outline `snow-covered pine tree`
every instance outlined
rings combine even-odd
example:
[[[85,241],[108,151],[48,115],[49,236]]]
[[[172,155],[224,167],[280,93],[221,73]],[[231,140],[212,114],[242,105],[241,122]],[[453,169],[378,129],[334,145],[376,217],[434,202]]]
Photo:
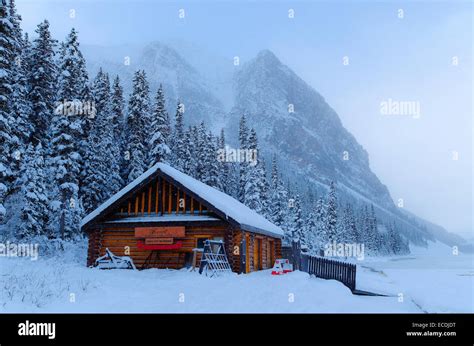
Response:
[[[45,235],[45,226],[47,225],[48,217],[47,211],[48,209],[48,197],[44,155],[44,151],[40,143],[35,147],[31,144],[29,144],[25,153],[22,157],[21,164],[21,171],[19,181],[21,200],[21,209],[18,227],[18,232],[17,237],[21,239],[28,238],[41,235]]]
[[[0,60],[0,223],[6,215],[6,209],[4,205],[5,199],[7,197],[12,177],[11,165],[14,158],[12,157],[13,151],[17,144],[18,139],[13,134],[14,120],[9,105],[12,97],[13,87],[13,63],[15,55],[15,29],[10,16],[10,12],[6,0],[0,0],[2,6],[0,6]]]
[[[337,241],[337,218],[338,220],[337,211],[337,196],[336,192],[335,183],[331,180],[329,191],[327,198],[327,203],[325,231],[327,238],[329,242]]]
[[[77,138],[77,150],[81,158],[80,164],[81,168],[79,176],[80,198],[82,194],[82,187],[84,183],[86,169],[83,169],[86,164],[84,160],[87,154],[88,138],[91,125],[96,111],[89,94],[88,81],[88,77],[85,65],[85,60],[80,49],[77,32],[73,27],[63,43],[61,43],[60,47],[58,63],[58,101],[56,111],[65,114],[72,115],[75,119],[76,126],[80,126],[81,131]]]
[[[378,233],[376,229],[374,224],[374,220],[369,209],[364,205],[360,213],[360,223],[361,235],[360,237],[368,254],[377,254],[377,244],[378,240],[377,239]]]
[[[188,151],[192,148],[187,147],[186,141],[190,141],[191,137],[185,138],[184,121],[184,107],[180,100],[178,100],[175,114],[174,125],[172,136],[170,141],[171,145],[171,160],[172,164],[175,168],[184,172],[185,171],[185,167],[190,165],[185,160],[187,149]],[[187,134],[190,136],[190,133]]]
[[[63,239],[73,238],[80,233],[80,221],[83,215],[82,202],[79,193],[79,186],[83,169],[83,160],[81,156],[84,133],[83,127],[84,123],[83,115],[79,108],[74,107],[72,103],[66,103],[62,101],[70,102],[79,101],[81,91],[71,78],[82,78],[72,65],[77,62],[77,38],[73,34],[61,47],[60,66],[58,72],[58,88],[54,87],[54,93],[58,95],[60,102],[54,110],[47,136],[37,138],[41,143],[45,138],[49,138],[49,157],[47,161],[52,177],[51,200],[50,206],[52,215],[49,221],[48,229],[51,236],[59,236]],[[45,57],[52,58],[54,54],[50,51],[54,46],[54,42],[50,37],[49,24],[45,22],[39,25],[38,31],[40,35],[33,48],[33,54],[44,54],[42,58],[34,57],[32,61],[33,65],[36,61],[53,74],[57,69]],[[45,101],[52,105],[51,84],[55,80],[49,76],[44,76],[42,72],[38,74],[34,72],[31,83],[36,85],[31,94],[34,110],[36,106],[44,118],[47,114],[47,109],[43,109]],[[35,130],[35,136],[40,136],[45,119],[40,119]],[[37,78],[47,78],[41,82]],[[77,84],[83,84],[78,79]]]
[[[157,91],[154,108],[152,114],[149,144],[149,156],[148,161],[150,167],[159,162],[167,161],[171,151],[169,147],[170,123],[169,117],[165,107],[165,99],[162,84]]]
[[[247,168],[248,164],[245,159],[246,158],[238,157],[239,167],[239,191],[238,200],[243,203],[245,202],[245,190],[247,175]],[[242,115],[239,126],[239,143],[241,151],[244,152],[248,148],[249,136],[249,129],[248,129],[245,115]]]
[[[285,218],[285,212],[288,201],[287,193],[285,189],[282,181],[279,174],[277,162],[276,155],[273,155],[272,161],[271,180],[269,198],[269,208],[271,212],[270,217],[271,221],[278,226],[282,226],[284,222]]]
[[[348,243],[356,243],[358,240],[358,234],[352,206],[349,203],[343,211],[342,225],[343,229],[340,235],[341,235],[340,241]]]
[[[228,161],[227,163],[227,159],[225,156],[226,151],[226,147],[225,132],[223,127],[218,138],[217,137],[217,142],[216,147],[218,151],[215,154],[219,159],[217,163],[218,167],[218,174],[221,187],[220,187],[222,191],[230,195],[232,194],[232,189],[229,185],[230,181],[229,182],[230,166]]]
[[[125,103],[122,86],[118,74],[113,81],[111,96],[111,116],[114,135],[114,140],[116,143],[118,150],[117,162],[120,164],[120,175],[123,182],[127,181],[128,173],[128,160],[126,160],[126,151],[127,149],[126,142],[128,130],[126,126],[125,115],[124,111]]]
[[[77,32],[73,27],[65,40],[61,45],[59,60],[58,91],[58,100],[62,102],[69,102],[76,101],[80,102],[87,101],[82,99],[86,89],[88,81],[88,77],[85,66],[85,60],[79,47],[79,42]]]
[[[383,238],[381,234],[378,230],[378,222],[376,217],[375,210],[373,204],[371,204],[370,211],[369,219],[369,223],[371,238],[371,247],[374,253],[380,253],[380,252],[383,247]]]
[[[205,139],[204,158],[204,170],[205,174],[202,181],[208,185],[216,188],[222,191],[222,185],[220,179],[219,173],[219,169],[217,157],[217,142],[215,138],[209,130],[205,135]]]
[[[197,165],[198,159],[197,155],[199,151],[196,146],[197,130],[197,126],[191,126],[183,133],[183,140],[181,144],[179,144],[179,149],[180,157],[175,156],[175,159],[179,159],[180,165],[182,165],[181,170],[185,173],[197,179],[196,171],[197,173]],[[176,154],[176,152],[173,153]]]
[[[123,184],[120,175],[120,170],[117,152],[117,144],[114,140],[114,132],[111,108],[110,83],[108,75],[104,73],[100,70],[97,76],[94,80],[92,91],[97,112],[94,123],[89,135],[85,169],[86,175],[84,180],[83,193],[83,204],[86,212],[90,212],[109,197],[120,189]]]
[[[9,106],[12,116],[15,121],[12,130],[13,136],[19,140],[15,142],[16,146],[12,148],[13,153],[15,160],[13,160],[11,168],[13,177],[11,178],[16,179],[19,177],[20,163],[21,156],[25,151],[30,139],[33,128],[30,121],[31,107],[28,97],[27,73],[28,73],[26,61],[28,56],[29,48],[29,44],[27,36],[23,37],[20,25],[21,17],[16,13],[15,2],[12,0],[10,2],[10,16],[14,30],[14,39],[15,43],[14,56],[12,67],[12,93],[9,102]]]
[[[264,162],[257,155],[251,159],[253,159],[253,161],[246,165],[246,172],[244,190],[244,204],[258,213],[264,215],[267,210],[266,181],[264,166]],[[254,129],[251,129],[248,141],[248,149],[253,151],[254,153],[258,153],[259,149],[257,135]]]
[[[326,231],[327,206],[323,198],[324,197],[319,197],[316,203],[314,215],[316,230],[316,235],[315,240],[317,245],[316,247],[321,251],[328,242],[329,242],[329,238]]]
[[[129,106],[127,120],[128,137],[127,141],[128,155],[129,153],[128,168],[127,183],[129,183],[141,175],[148,168],[146,155],[148,134],[147,134],[150,124],[150,115],[149,86],[147,81],[145,72],[138,70],[135,74],[133,80],[133,90],[129,99]]]
[[[285,233],[286,242],[290,245],[292,241],[295,242],[300,242],[303,247],[307,249],[307,241],[306,236],[304,233],[304,219],[302,213],[300,201],[300,197],[301,196],[297,195],[292,198],[289,205],[288,220],[288,224],[287,229]]]
[[[271,216],[271,211],[269,198],[270,194],[270,182],[268,178],[266,161],[263,155],[262,154],[259,161],[261,173],[260,171],[261,179],[261,194],[262,198],[263,210],[262,209],[263,214],[262,215],[266,217],[268,220]]]
[[[38,37],[33,41],[30,62],[32,68],[29,72],[29,84],[30,88],[29,97],[32,108],[32,115],[33,133],[32,137],[33,143],[41,142],[44,149],[47,148],[49,140],[47,131],[52,115],[56,99],[57,89],[56,81],[57,77],[57,68],[55,62],[55,49],[57,41],[52,39],[49,27],[49,22],[46,20],[39,24],[36,30]]]

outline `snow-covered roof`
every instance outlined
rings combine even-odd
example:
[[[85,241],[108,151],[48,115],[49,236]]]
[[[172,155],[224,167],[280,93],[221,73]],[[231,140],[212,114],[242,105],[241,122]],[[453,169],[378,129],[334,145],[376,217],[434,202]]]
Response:
[[[233,221],[239,225],[241,229],[262,234],[280,238],[283,237],[283,230],[269,221],[265,218],[232,197],[191,177],[164,163],[157,163],[128,185],[114,195],[83,219],[80,227],[84,227],[111,207],[116,204],[132,191],[147,180],[157,175],[161,172],[163,176],[168,177],[180,184],[202,200],[208,203],[211,207],[224,216],[226,220]]]

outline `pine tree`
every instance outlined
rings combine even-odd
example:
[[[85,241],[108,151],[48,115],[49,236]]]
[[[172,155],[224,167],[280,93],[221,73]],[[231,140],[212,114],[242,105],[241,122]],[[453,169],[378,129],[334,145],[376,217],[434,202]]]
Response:
[[[355,217],[351,205],[348,204],[344,210],[343,215],[342,228],[343,226],[342,234],[340,234],[340,241],[348,243],[355,243],[358,241],[357,236],[358,232],[356,226]]]
[[[14,137],[19,139],[16,143],[16,147],[13,148],[16,164],[12,166],[13,175],[15,179],[18,178],[18,174],[20,167],[20,157],[25,151],[31,135],[33,128],[30,121],[31,107],[28,97],[27,81],[28,75],[27,62],[30,49],[29,46],[28,36],[23,37],[22,31],[20,25],[21,17],[17,14],[14,1],[10,0],[10,16],[13,27],[15,45],[14,46],[14,57],[12,65],[12,93],[9,105],[12,115],[15,120],[14,125],[12,129]]]
[[[245,188],[247,176],[247,170],[248,164],[243,157],[238,157],[239,167],[239,201],[245,203]],[[240,120],[239,131],[239,139],[240,149],[243,151],[248,148],[249,135],[249,131],[246,122],[246,118],[243,114]]]
[[[278,226],[282,226],[284,222],[285,218],[285,210],[287,203],[287,193],[282,182],[279,174],[277,162],[275,154],[272,159],[271,183],[270,188],[269,208],[271,212],[270,217],[271,221]]]
[[[117,154],[117,161],[120,166],[120,175],[123,183],[128,179],[128,161],[126,160],[127,156],[126,150],[127,150],[126,140],[128,137],[128,130],[126,126],[124,109],[125,105],[123,94],[123,90],[118,74],[113,81],[111,96],[111,116],[114,135],[114,140],[116,144]]]
[[[149,141],[149,150],[150,154],[148,159],[150,167],[159,162],[163,161],[167,161],[171,151],[169,147],[170,123],[168,114],[165,108],[165,98],[161,84],[157,92],[156,99],[152,115],[151,126],[151,135]]]
[[[218,167],[218,173],[220,184],[220,189],[227,194],[232,195],[232,189],[230,185],[230,166],[228,161],[227,163],[226,152],[226,142],[224,129],[222,127],[220,135],[217,139],[217,143],[216,147],[220,154],[217,156],[219,159],[217,163]]]
[[[300,201],[300,196],[296,195],[295,197],[291,199],[289,207],[289,219],[287,231],[285,237],[287,237],[287,242],[300,242],[307,249],[307,241],[306,236],[304,232],[304,219],[302,213]]]
[[[149,88],[145,72],[140,70],[135,73],[133,80],[133,90],[129,100],[129,107],[127,120],[128,132],[128,152],[130,157],[128,163],[128,168],[127,183],[131,182],[144,173],[148,166],[146,157],[147,143],[147,131],[150,125],[150,119]]]
[[[216,188],[222,191],[222,185],[220,179],[219,173],[219,169],[217,157],[217,142],[210,131],[205,134],[204,163],[204,170],[205,174],[202,181],[208,185]]]
[[[49,22],[46,20],[39,24],[36,30],[38,36],[33,42],[30,63],[32,68],[29,74],[29,80],[30,90],[29,97],[32,105],[33,143],[41,142],[45,149],[48,143],[47,131],[49,124],[49,120],[52,115],[56,99],[57,87],[56,82],[57,72],[57,68],[55,64],[55,54],[56,40],[52,39],[49,29]]]
[[[92,91],[97,111],[95,121],[89,135],[88,143],[89,143],[86,160],[87,164],[85,168],[86,176],[84,180],[83,193],[84,191],[83,202],[84,208],[86,212],[90,212],[112,195],[120,189],[123,184],[120,174],[119,159],[117,153],[117,144],[114,140],[114,127],[111,108],[110,83],[108,75],[104,73],[100,70],[97,76],[94,80]]]
[[[87,101],[82,99],[86,91],[88,80],[85,64],[85,60],[80,50],[77,32],[73,27],[61,47],[59,61],[58,92],[58,99],[63,102],[80,101]]]
[[[263,215],[267,212],[266,180],[264,165],[264,162],[255,155],[252,162],[246,165],[246,172],[244,190],[244,204],[258,213]],[[259,153],[258,139],[255,130],[251,129],[248,141],[248,149],[255,153]]]
[[[5,198],[7,197],[12,178],[12,173],[11,166],[14,159],[12,156],[14,149],[18,144],[19,139],[15,137],[13,133],[14,123],[15,122],[9,106],[12,99],[14,78],[13,77],[13,64],[16,50],[15,29],[6,0],[1,0],[0,13],[0,109],[0,222],[4,219],[6,212],[4,205]]]
[[[187,142],[191,141],[191,133],[187,133],[188,138],[185,138],[186,135],[184,129],[184,107],[180,100],[178,100],[175,116],[175,123],[172,138],[170,142],[172,151],[171,156],[171,160],[174,167],[181,171],[185,172],[187,166],[188,168],[190,164],[184,159],[192,148],[187,147]]]
[[[198,153],[201,154],[196,144],[197,132],[197,127],[195,126],[190,127],[184,132],[182,141],[179,145],[179,152],[181,153],[179,159],[182,172],[183,172],[197,179],[197,175],[199,158],[197,157]]]
[[[335,186],[335,182],[331,182],[327,199],[327,205],[326,218],[325,231],[327,238],[329,242],[337,241],[337,202],[337,198]]]
[[[91,123],[96,115],[96,109],[89,95],[88,80],[85,64],[85,60],[80,50],[77,32],[73,27],[60,47],[58,66],[58,77],[57,81],[58,87],[58,101],[56,111],[65,115],[74,117],[74,122],[75,126],[79,126],[81,130],[74,139],[77,143],[77,151],[81,157],[80,164],[81,167],[79,177],[80,196],[82,193],[82,186],[84,185],[85,171],[84,167],[87,163],[84,160],[87,154],[88,140]]]
[[[30,118],[32,113],[32,108],[28,96],[27,66],[26,62],[28,58],[29,44],[27,34],[24,39],[24,41],[20,35],[20,41],[21,49],[15,60],[13,72],[13,91],[10,104],[10,108],[15,119],[13,130],[14,137],[18,138],[17,145],[14,149],[15,155],[17,158],[25,152],[31,136],[33,129]],[[18,172],[20,159],[15,161],[19,164],[12,168]]]
[[[190,147],[190,151],[195,158],[195,170],[194,177],[198,180],[202,181],[207,180],[207,174],[205,165],[206,157],[207,144],[206,137],[206,127],[203,121],[198,126],[194,128],[193,135],[193,140],[195,147],[194,153]],[[188,174],[193,172],[187,172]]]
[[[42,137],[42,126],[48,123],[42,120],[36,123],[39,127],[35,127],[35,135],[40,143],[49,137],[49,155],[48,164],[51,168],[53,174],[51,204],[52,216],[48,228],[51,236],[59,236],[63,239],[73,238],[80,233],[80,221],[83,215],[83,210],[79,192],[79,186],[83,169],[82,147],[84,135],[83,127],[84,123],[82,111],[76,107],[80,91],[74,83],[70,74],[74,74],[74,78],[80,78],[71,65],[76,62],[77,39],[73,31],[73,36],[69,37],[66,43],[62,44],[61,51],[57,93],[62,99],[72,103],[60,103],[56,108],[53,115],[48,133]],[[47,80],[42,82],[37,79],[45,77],[40,73],[33,76],[32,83],[36,84],[36,91],[32,91],[33,101],[33,108],[37,107],[42,112],[42,116],[46,116],[48,112],[44,107],[43,101],[52,103],[53,97],[49,88],[54,81],[49,75]],[[49,24],[45,21],[38,29],[40,37],[35,41],[36,45],[33,49],[33,54],[41,52],[47,56],[51,57],[55,54],[49,51],[54,46],[49,33]],[[35,58],[43,67],[48,69],[51,73],[56,72],[54,65],[42,58]]]
[[[22,200],[20,218],[18,226],[18,232],[17,236],[20,238],[28,238],[45,234],[45,227],[47,224],[47,218],[48,202],[44,154],[41,144],[38,144],[35,149],[31,143],[27,149],[21,161],[21,174],[19,182],[21,187],[21,194]]]

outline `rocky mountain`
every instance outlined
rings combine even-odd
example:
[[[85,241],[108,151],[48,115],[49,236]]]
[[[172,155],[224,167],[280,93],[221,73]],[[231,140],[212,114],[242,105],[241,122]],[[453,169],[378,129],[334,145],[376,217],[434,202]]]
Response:
[[[237,72],[234,80],[235,100],[228,125],[230,129],[236,128],[240,114],[248,115],[249,123],[255,127],[265,150],[277,153],[282,161],[288,162],[292,171],[300,172],[305,176],[325,184],[331,179],[382,206],[388,207],[393,205],[388,190],[370,169],[368,154],[356,140],[343,126],[337,114],[326,102],[323,97],[286,66],[282,64],[272,52],[264,50]]]
[[[189,125],[203,120],[217,133],[222,127],[226,128],[228,138],[233,146],[237,146],[238,123],[242,114],[246,114],[250,126],[256,128],[264,155],[276,153],[286,173],[294,182],[314,185],[316,190],[325,191],[330,180],[336,180],[343,200],[354,202],[373,203],[379,216],[386,222],[396,221],[403,225],[402,232],[412,241],[419,244],[435,236],[441,238],[446,231],[440,227],[402,212],[395,206],[387,188],[369,168],[369,154],[343,126],[337,114],[322,96],[284,64],[270,50],[263,50],[253,59],[238,67],[232,66],[232,61],[217,57],[192,45],[180,43],[174,45],[154,42],[142,47],[111,47],[105,48],[85,47],[84,51],[90,72],[94,75],[101,66],[112,75],[118,74],[121,78],[127,95],[131,87],[133,72],[138,69],[145,69],[153,93],[161,82],[164,86],[168,109],[171,115],[175,113],[176,100],[181,98],[186,108],[185,120]],[[124,66],[123,60],[129,51],[137,53],[131,59],[131,66]]]

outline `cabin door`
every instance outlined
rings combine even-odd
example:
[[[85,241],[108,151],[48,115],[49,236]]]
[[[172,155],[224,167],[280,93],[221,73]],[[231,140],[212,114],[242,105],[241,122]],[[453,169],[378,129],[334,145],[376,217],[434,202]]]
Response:
[[[269,241],[268,244],[268,257],[267,257],[269,262],[267,265],[267,267],[272,268],[275,262],[275,246],[274,241]]]
[[[258,238],[254,238],[254,270],[259,270],[263,269],[262,262],[262,239]]]

